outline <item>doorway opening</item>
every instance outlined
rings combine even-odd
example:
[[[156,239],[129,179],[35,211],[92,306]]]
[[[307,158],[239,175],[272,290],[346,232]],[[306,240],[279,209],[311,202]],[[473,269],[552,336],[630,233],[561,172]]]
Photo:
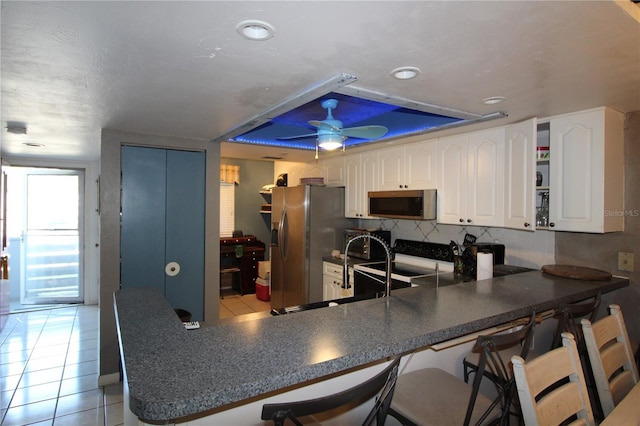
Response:
[[[10,270],[10,312],[37,309],[65,304],[82,303],[84,299],[83,290],[83,251],[84,171],[72,169],[15,167],[6,167],[7,179],[7,235]]]

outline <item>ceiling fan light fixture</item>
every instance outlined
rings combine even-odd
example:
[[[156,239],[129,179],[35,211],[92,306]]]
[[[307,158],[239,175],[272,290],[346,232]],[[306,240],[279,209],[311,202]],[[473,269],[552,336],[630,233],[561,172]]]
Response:
[[[236,30],[240,35],[246,39],[256,41],[264,41],[272,38],[275,34],[275,28],[270,24],[266,22],[257,20],[246,20],[241,22],[236,26]]]
[[[324,150],[328,151],[332,151],[337,149],[342,148],[345,137],[338,135],[334,135],[328,134],[330,135],[322,135],[322,137],[318,138],[318,147]]]
[[[418,76],[422,72],[419,68],[411,66],[402,67],[396,68],[390,73],[393,78],[400,80],[405,80],[412,79]]]

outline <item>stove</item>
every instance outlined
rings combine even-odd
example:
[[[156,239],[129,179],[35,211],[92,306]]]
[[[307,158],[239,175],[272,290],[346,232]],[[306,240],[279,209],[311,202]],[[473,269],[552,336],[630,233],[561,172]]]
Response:
[[[394,259],[392,263],[392,289],[410,287],[414,279],[446,272],[453,272],[454,268],[453,259],[453,253],[451,247],[447,244],[397,239],[393,247]],[[354,291],[356,295],[384,292],[384,285],[386,274],[386,261],[381,261],[354,265],[354,270],[359,272],[355,274],[354,280],[355,287]]]

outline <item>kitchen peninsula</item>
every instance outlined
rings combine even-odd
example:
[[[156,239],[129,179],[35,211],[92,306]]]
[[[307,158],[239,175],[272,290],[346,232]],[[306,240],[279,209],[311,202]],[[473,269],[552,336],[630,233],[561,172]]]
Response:
[[[216,325],[205,325],[199,329],[187,331],[161,294],[150,289],[124,289],[114,294],[114,299],[125,379],[125,390],[131,410],[141,421],[151,423],[182,422],[205,416],[213,416],[260,400],[311,382],[359,369],[398,354],[404,354],[525,317],[533,311],[540,312],[552,309],[559,304],[580,301],[601,292],[606,293],[628,286],[628,278],[614,277],[608,281],[582,281],[551,276],[538,270],[520,274],[435,288],[409,288],[394,291],[389,299],[373,299],[292,314]],[[252,410],[249,417],[237,419],[239,424],[261,424],[259,410]]]

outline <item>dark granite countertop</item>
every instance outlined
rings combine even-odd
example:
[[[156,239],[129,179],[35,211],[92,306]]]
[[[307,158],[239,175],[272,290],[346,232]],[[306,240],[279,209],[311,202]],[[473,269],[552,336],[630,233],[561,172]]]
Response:
[[[118,330],[128,383],[131,409],[140,419],[152,422],[170,421],[216,409],[223,409],[251,398],[357,367],[391,356],[408,352],[527,316],[534,310],[541,312],[553,308],[559,304],[579,301],[601,292],[605,293],[630,285],[627,278],[614,277],[611,281],[581,281],[550,276],[539,271],[534,271],[476,282],[454,284],[437,288],[419,287],[395,290],[389,299],[373,299],[281,316],[260,318],[250,321],[222,323],[187,331],[161,294],[151,289],[124,289],[114,295]]]

